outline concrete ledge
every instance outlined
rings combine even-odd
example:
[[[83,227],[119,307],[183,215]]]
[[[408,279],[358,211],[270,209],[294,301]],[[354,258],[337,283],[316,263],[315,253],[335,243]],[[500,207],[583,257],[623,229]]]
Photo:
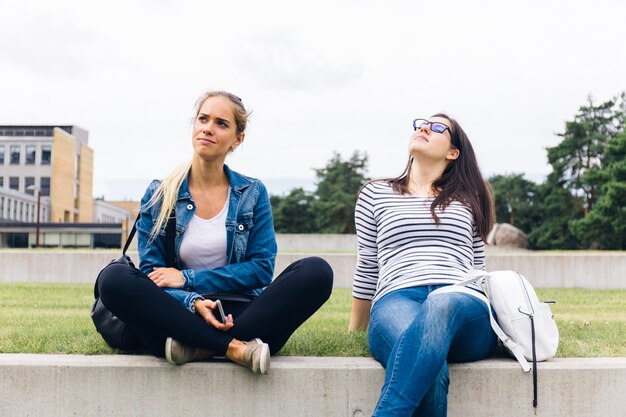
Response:
[[[273,357],[270,376],[256,376],[238,365],[219,361],[187,364],[180,367],[170,366],[163,360],[147,356],[115,355],[101,356],[0,354],[0,415],[14,417],[37,416],[240,416],[271,416],[358,417],[371,415],[384,379],[384,370],[371,358]],[[539,365],[539,405],[536,416],[590,417],[623,415],[623,398],[626,385],[626,358],[595,358],[591,359],[556,359]],[[534,415],[532,404],[532,376],[523,373],[515,361],[507,359],[491,359],[480,362],[450,365],[451,383],[449,395],[449,417],[478,417],[491,416],[524,417]]]
[[[515,270],[524,274],[537,288],[580,288],[603,289],[626,289],[626,252],[499,252],[487,251],[487,264],[490,270]],[[93,283],[99,271],[112,259],[119,256],[119,252],[103,251],[49,251],[14,250],[0,252],[0,282],[89,283]],[[291,263],[300,258],[317,254],[329,262],[335,274],[335,288],[351,288],[356,262],[356,254],[308,253],[281,253],[277,256],[275,268],[277,275]],[[137,252],[129,254],[134,261],[138,262]]]

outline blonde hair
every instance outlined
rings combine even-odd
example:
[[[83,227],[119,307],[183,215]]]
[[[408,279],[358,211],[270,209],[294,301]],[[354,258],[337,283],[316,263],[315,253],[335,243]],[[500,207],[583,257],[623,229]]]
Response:
[[[195,117],[197,117],[204,102],[210,98],[217,97],[222,97],[226,98],[231,102],[236,128],[236,133],[239,134],[245,132],[246,126],[251,113],[246,110],[241,99],[237,96],[231,93],[224,91],[210,91],[205,93],[197,100],[196,105]]]
[[[155,223],[151,231],[149,241],[151,242],[155,238],[170,216],[177,199],[179,190],[182,183],[188,174],[193,163],[189,161],[178,167],[162,181],[146,206],[151,207],[161,200],[161,207]],[[209,98],[221,96],[226,98],[231,102],[235,121],[236,133],[241,134],[245,131],[250,114],[245,108],[241,99],[236,95],[223,91],[209,91],[204,94],[197,100],[196,104],[195,117],[197,117],[202,106]]]

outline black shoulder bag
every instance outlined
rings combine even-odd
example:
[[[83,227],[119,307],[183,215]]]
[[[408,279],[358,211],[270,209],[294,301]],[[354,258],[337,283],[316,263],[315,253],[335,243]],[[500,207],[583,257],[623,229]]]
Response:
[[[96,329],[110,347],[123,350],[135,350],[141,348],[142,344],[138,336],[131,330],[127,328],[126,324],[109,311],[99,298],[99,278],[101,273],[109,266],[113,264],[124,264],[136,269],[134,264],[126,252],[136,232],[136,225],[141,215],[138,215],[133,225],[132,229],[124,246],[121,256],[113,260],[102,269],[96,279],[94,287],[94,294],[95,300],[92,307],[91,313],[91,317]],[[177,263],[175,251],[175,242],[176,226],[175,209],[173,209],[168,220],[166,227],[166,267],[176,267]]]

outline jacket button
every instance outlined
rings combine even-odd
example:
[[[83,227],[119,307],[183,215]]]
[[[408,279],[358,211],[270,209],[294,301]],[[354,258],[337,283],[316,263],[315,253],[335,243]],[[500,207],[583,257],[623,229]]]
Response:
[[[243,231],[244,230],[244,226],[241,224],[240,223],[237,227],[239,231]]]
[[[188,204],[187,206],[187,210],[191,210],[193,209],[193,205],[192,204]]]

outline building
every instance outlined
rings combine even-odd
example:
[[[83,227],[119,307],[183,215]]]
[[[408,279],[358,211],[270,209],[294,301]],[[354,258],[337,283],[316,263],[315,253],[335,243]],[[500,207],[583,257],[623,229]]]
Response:
[[[80,127],[68,125],[63,126],[43,125],[0,125],[0,247],[26,248],[31,247],[62,248],[114,248],[123,244],[134,221],[139,202],[114,202],[110,204],[100,199],[94,200],[92,196],[94,151],[88,146],[88,132]]]
[[[41,197],[38,205],[38,200],[35,196],[10,189],[0,188],[0,221],[7,220],[15,222],[25,222],[36,223],[37,217],[37,212],[39,209],[39,216],[41,222],[49,218],[49,197]]]
[[[118,206],[102,199],[94,199],[93,204],[94,214],[93,221],[96,223],[127,223],[134,220],[134,218],[129,210]]]
[[[28,215],[19,215],[19,207],[23,204],[31,208],[23,201],[18,201],[15,194],[9,194],[10,190],[34,196],[39,192],[40,198],[40,222],[69,223],[81,222],[88,223],[93,221],[93,200],[92,196],[93,174],[93,151],[88,145],[88,131],[76,126],[34,125],[30,126],[14,125],[0,125],[0,198],[4,197],[4,211],[0,211],[0,220],[31,221]]]
[[[120,208],[126,210],[130,213],[130,218],[134,220],[139,213],[140,207],[140,201],[131,201],[127,200],[123,201],[118,201],[106,200],[107,203]]]
[[[127,234],[123,224],[105,223],[42,223],[39,228],[32,223],[14,222],[0,222],[0,247],[19,248],[39,247],[44,248],[81,248],[85,249],[104,248],[120,248]]]

